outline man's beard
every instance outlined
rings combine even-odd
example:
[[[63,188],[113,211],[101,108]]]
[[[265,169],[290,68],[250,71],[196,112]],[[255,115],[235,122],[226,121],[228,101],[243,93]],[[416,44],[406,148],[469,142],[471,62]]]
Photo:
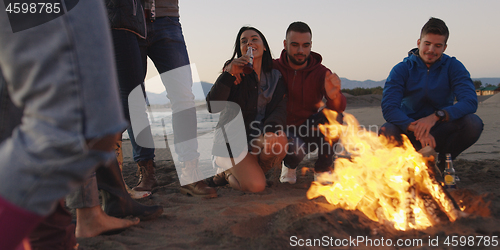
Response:
[[[306,57],[305,60],[304,60],[300,62],[296,60],[295,59],[294,57],[289,54],[288,55],[287,53],[289,62],[295,65],[299,66],[305,64],[308,60],[309,57]]]

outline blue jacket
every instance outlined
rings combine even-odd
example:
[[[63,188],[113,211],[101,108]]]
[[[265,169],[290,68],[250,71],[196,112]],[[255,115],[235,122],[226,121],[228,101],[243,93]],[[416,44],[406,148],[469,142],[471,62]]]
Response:
[[[386,81],[381,105],[384,118],[387,122],[394,124],[401,128],[405,132],[410,123],[421,118],[428,116],[436,111],[441,109],[447,111],[450,121],[461,118],[467,114],[475,113],[477,109],[478,104],[474,86],[469,73],[461,62],[456,59],[445,54],[428,69],[424,62],[419,58],[417,49],[412,49],[406,58],[392,69],[389,76]],[[455,97],[457,102],[454,104]]]

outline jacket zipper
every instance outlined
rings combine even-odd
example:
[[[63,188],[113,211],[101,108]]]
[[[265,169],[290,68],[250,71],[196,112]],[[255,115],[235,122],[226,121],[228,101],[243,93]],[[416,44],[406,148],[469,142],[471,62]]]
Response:
[[[428,94],[428,90],[429,88],[428,89],[429,82],[428,84],[429,78],[430,69],[428,67],[427,71],[425,85],[425,99],[429,100],[427,99],[429,99]]]

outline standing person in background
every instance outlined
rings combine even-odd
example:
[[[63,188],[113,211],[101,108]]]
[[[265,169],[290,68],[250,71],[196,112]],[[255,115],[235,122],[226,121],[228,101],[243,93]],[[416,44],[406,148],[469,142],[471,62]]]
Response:
[[[143,71],[142,80],[146,76],[148,56],[152,60],[160,74],[172,106],[172,120],[174,135],[175,150],[179,157],[179,161],[183,163],[182,176],[191,178],[194,182],[180,188],[181,193],[192,196],[213,198],[217,196],[216,189],[207,186],[203,181],[197,181],[198,159],[200,155],[198,151],[196,110],[192,90],[191,70],[181,71],[185,73],[170,77],[166,72],[178,70],[182,67],[189,67],[189,59],[179,19],[179,11],[178,0],[141,0],[145,7],[147,38],[139,40]],[[135,139],[142,136],[151,137],[151,132],[149,127],[144,131],[133,131],[130,127],[128,130],[133,149],[134,161],[138,163],[139,184],[132,190],[141,191],[150,191],[158,184],[155,175],[154,148],[147,148],[137,143]],[[139,85],[134,81],[119,85],[126,116],[129,116],[128,97],[132,90]],[[134,137],[134,133],[138,133],[137,137]]]
[[[448,28],[444,22],[437,18],[430,18],[421,31],[420,37],[417,41],[417,48],[411,50],[406,58],[392,69],[384,87],[382,105],[383,116],[387,122],[382,127],[380,132],[387,137],[391,137],[400,142],[402,133],[409,138],[416,150],[429,146],[433,147],[439,154],[438,158],[440,170],[444,170],[446,153],[451,153],[452,159],[456,158],[460,153],[475,143],[480,137],[483,127],[482,121],[475,113],[478,104],[474,86],[469,73],[461,62],[456,59],[445,54],[449,32]]]
[[[328,143],[323,134],[319,133],[318,125],[328,122],[324,114],[321,110],[325,108],[333,110],[339,113],[338,119],[342,124],[342,113],[346,107],[346,99],[341,92],[341,82],[338,76],[322,64],[322,58],[320,54],[311,51],[312,45],[312,31],[306,23],[298,21],[290,24],[286,31],[286,37],[284,41],[284,48],[279,59],[274,61],[274,67],[280,70],[288,87],[287,120],[287,137],[291,140],[287,156],[284,158],[280,180],[283,183],[287,182],[292,184],[296,183],[296,168],[307,154],[318,148],[318,158],[315,164],[315,180],[321,182],[330,182],[334,157],[334,147]],[[326,98],[326,104],[322,101]]]
[[[22,121],[0,145],[0,250],[30,249],[26,237],[36,225],[46,216],[52,213],[61,199],[89,176],[98,164],[106,162],[114,158],[113,145],[127,125],[119,101],[116,77],[109,29],[103,2],[96,0],[85,0],[70,6],[66,4],[71,1],[61,1],[61,7],[65,12],[47,22],[35,25],[15,32],[13,26],[29,24],[32,20],[6,14],[4,9],[0,10],[0,70],[14,105],[24,109]],[[11,118],[7,116],[1,118],[2,122]]]

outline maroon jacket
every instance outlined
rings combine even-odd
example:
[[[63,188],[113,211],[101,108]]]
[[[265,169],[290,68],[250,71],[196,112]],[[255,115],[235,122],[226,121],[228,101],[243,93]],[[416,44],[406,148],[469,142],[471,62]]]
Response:
[[[328,98],[324,86],[325,76],[327,71],[331,72],[328,68],[321,64],[322,58],[320,54],[313,52],[311,52],[306,68],[299,70],[292,69],[289,65],[287,57],[286,50],[283,50],[279,59],[274,59],[274,67],[280,71],[288,88],[287,117],[287,125],[293,125],[298,126],[302,124],[312,115],[318,112],[322,105],[323,98],[327,98],[326,107],[339,112],[344,112],[346,105],[346,98],[341,93],[340,98],[342,98],[342,106],[341,110],[335,110],[333,107],[333,101]]]

